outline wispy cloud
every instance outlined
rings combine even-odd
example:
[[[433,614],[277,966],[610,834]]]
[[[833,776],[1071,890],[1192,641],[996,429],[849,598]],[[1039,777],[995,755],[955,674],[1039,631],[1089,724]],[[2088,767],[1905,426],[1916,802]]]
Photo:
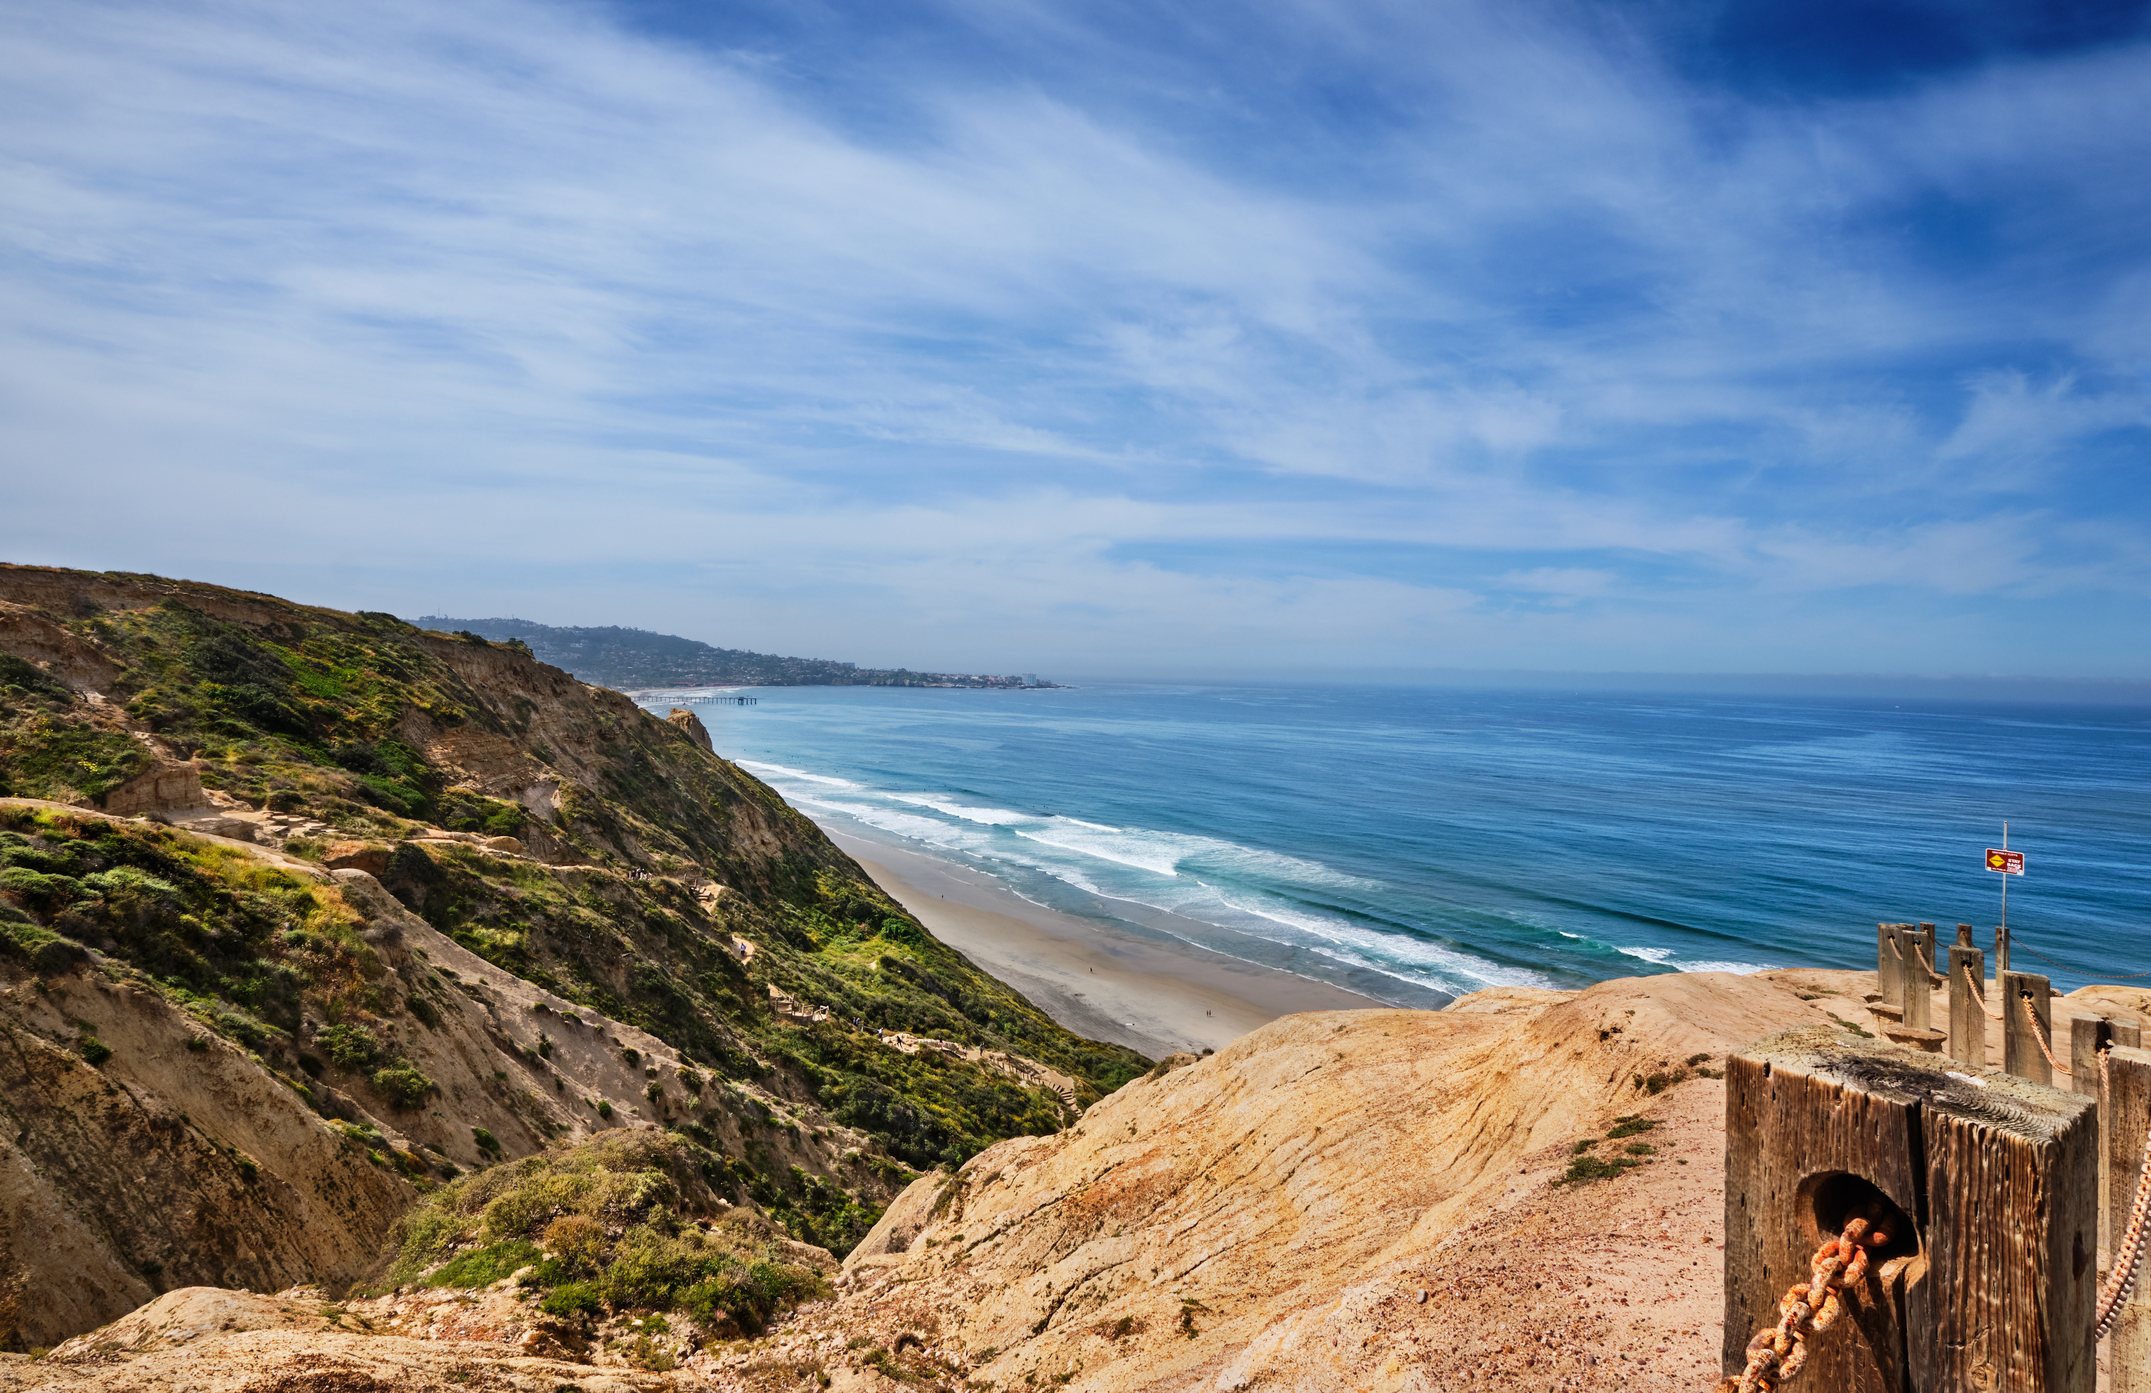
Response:
[[[1252,5],[1227,26],[1140,10],[1031,4],[832,11],[842,44],[792,30],[657,32],[600,5],[534,0],[332,8],[255,0],[13,4],[0,57],[0,440],[10,492],[0,543],[14,557],[183,571],[373,607],[518,609],[546,619],[659,623],[722,641],[900,662],[1276,665],[1770,666],[1993,665],[1982,644],[2005,628],[2038,663],[2106,673],[2147,592],[2144,469],[2151,446],[2151,194],[2129,173],[2151,156],[2151,49],[2140,41],[2010,56],[1873,92],[1754,95],[1696,79],[1666,35],[1554,5]]]

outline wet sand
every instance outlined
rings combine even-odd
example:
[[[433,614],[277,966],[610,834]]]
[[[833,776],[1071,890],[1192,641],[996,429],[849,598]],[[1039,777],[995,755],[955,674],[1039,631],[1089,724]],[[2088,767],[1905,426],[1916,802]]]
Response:
[[[1233,959],[1190,945],[1152,942],[1106,924],[1036,905],[968,867],[865,840],[825,827],[832,840],[861,864],[877,884],[943,940],[992,975],[1017,989],[1058,1023],[1083,1036],[1127,1045],[1154,1059],[1176,1051],[1216,1048],[1280,1016],[1308,1010],[1374,1008],[1382,1004],[1342,988]]]

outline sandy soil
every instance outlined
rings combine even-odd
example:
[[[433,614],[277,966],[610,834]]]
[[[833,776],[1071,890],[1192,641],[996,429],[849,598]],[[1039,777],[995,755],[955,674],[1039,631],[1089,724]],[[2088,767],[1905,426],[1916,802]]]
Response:
[[[1368,1008],[1382,1004],[1327,983],[1239,961],[1189,945],[1162,945],[1104,924],[1035,905],[963,866],[830,832],[832,840],[861,864],[877,884],[942,939],[992,975],[1012,985],[1060,1024],[1086,1037],[1124,1044],[1152,1058],[1222,1046],[1281,1016],[1305,1011]]]

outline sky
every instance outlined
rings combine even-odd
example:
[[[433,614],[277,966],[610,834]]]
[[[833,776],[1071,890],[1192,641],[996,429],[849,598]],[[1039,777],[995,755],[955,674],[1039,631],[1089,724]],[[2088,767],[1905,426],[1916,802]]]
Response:
[[[373,0],[364,6],[241,0],[0,2],[0,559],[185,576],[349,608],[646,627],[737,647],[917,668],[1170,676],[1485,669],[2151,677],[2151,5],[1940,0],[1455,0],[858,0]]]

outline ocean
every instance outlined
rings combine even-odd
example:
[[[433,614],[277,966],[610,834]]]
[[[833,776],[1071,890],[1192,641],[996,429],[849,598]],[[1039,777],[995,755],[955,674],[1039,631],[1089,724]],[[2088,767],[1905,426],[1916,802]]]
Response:
[[[654,711],[689,704],[707,724],[717,747],[827,828],[968,864],[1043,906],[1326,981],[1390,1003],[1431,1007],[1490,984],[1574,987],[1611,977],[1680,970],[1750,971],[1773,966],[1873,967],[1875,922],[1934,920],[1945,943],[1961,920],[1991,949],[2004,880],[1982,865],[2006,818],[2028,874],[2008,879],[2015,969],[2047,972],[2061,990],[2151,966],[2151,710],[1755,696],[1684,696],[1433,688],[1105,683],[1027,691],[761,687],[750,707],[711,691],[637,694]]]

